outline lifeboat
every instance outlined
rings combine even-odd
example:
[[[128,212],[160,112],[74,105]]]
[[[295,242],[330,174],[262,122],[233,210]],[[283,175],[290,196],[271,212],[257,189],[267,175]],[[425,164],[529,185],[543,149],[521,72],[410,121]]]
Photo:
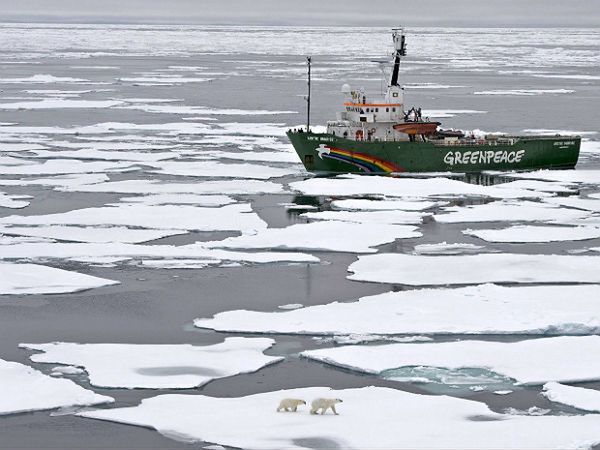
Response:
[[[400,123],[393,125],[393,128],[398,131],[410,135],[431,135],[436,133],[437,128],[440,124],[440,122],[428,122],[418,121],[416,122],[408,122]]]

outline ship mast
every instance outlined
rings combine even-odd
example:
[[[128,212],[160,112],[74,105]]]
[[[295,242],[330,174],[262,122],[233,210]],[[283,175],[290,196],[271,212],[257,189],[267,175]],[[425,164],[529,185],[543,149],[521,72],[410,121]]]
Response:
[[[392,33],[395,50],[394,65],[393,70],[390,81],[390,86],[399,86],[398,80],[399,74],[400,61],[402,56],[406,56],[406,49],[404,29],[402,28],[397,28],[392,30],[394,32]]]
[[[307,132],[310,132],[310,109],[311,87],[311,57],[309,56],[307,57],[308,75],[308,94],[306,98],[307,104],[307,124],[306,128]]]

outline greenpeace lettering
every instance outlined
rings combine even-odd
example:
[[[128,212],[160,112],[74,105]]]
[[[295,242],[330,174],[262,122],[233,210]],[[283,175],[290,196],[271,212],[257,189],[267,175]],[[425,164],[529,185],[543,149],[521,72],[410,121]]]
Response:
[[[506,163],[513,164],[521,162],[521,161],[525,154],[525,150],[511,151],[502,151],[482,150],[480,151],[475,151],[455,152],[451,151],[446,153],[443,159],[447,165],[452,166],[462,164],[469,164],[473,165],[478,164],[488,164],[493,163],[497,164]]]

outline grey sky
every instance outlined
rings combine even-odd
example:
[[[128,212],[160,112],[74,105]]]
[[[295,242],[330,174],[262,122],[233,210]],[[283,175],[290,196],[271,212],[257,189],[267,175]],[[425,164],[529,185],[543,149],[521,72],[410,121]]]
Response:
[[[90,22],[176,23],[274,25],[337,25],[392,26],[400,23],[407,26],[498,26],[502,27],[537,26],[600,27],[600,0],[0,0],[0,21],[11,21]]]

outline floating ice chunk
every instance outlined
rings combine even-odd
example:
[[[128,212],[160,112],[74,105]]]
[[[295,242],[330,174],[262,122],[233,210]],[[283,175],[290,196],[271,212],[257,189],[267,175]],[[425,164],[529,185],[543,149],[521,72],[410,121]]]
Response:
[[[376,224],[330,221],[324,221],[304,224],[296,224],[283,228],[265,228],[252,235],[247,235],[227,238],[221,241],[215,241],[202,244],[209,248],[258,249],[295,249],[329,251],[364,253],[373,253],[378,251],[372,247],[392,242],[397,239],[418,237],[422,235],[416,227],[402,225]]]
[[[383,224],[410,224],[417,225],[422,223],[424,217],[429,216],[427,213],[410,211],[390,210],[392,211],[328,211],[310,212],[302,213],[301,216],[314,220],[341,221],[345,222]]]
[[[511,393],[515,391],[509,390],[498,390],[493,392],[493,393],[497,395],[506,395]]]
[[[20,344],[19,347],[44,352],[40,354],[33,354],[30,358],[33,362],[69,364],[83,367],[88,373],[91,385],[102,387],[135,389],[140,388],[158,389],[171,388],[193,388],[205,384],[214,379],[256,371],[265,366],[281,360],[282,358],[263,355],[263,351],[268,349],[276,342],[272,339],[260,338],[231,337],[218,344],[203,346],[195,346],[187,344],[162,345],[140,344],[83,344],[59,342],[43,344]]]
[[[149,105],[139,104],[122,107],[122,109],[127,109],[140,110],[152,113],[181,114],[186,114],[191,115],[195,114],[218,115],[238,115],[242,116],[249,115],[269,115],[292,114],[297,114],[297,111],[273,110],[258,110],[232,109],[214,108],[202,106],[172,105],[162,105],[151,104]]]
[[[12,236],[7,236],[0,234],[0,245],[11,245],[23,243],[32,243],[53,242],[52,240],[48,239],[41,238],[25,237],[20,236],[16,237]]]
[[[287,169],[255,164],[226,164],[215,161],[195,161],[193,162],[166,162],[154,164],[157,173],[185,176],[198,177],[217,177],[258,179],[262,180],[284,176],[299,172],[295,169]]]
[[[52,369],[51,376],[75,375],[82,374],[86,372],[81,368],[73,366],[57,366],[53,368]]]
[[[40,144],[32,143],[10,143],[2,142],[0,145],[0,151],[5,152],[19,152],[23,151],[42,150],[48,148]]]
[[[560,208],[561,206],[545,203],[526,201],[497,201],[492,203],[463,206],[455,206],[442,208],[442,212],[434,215],[435,221],[439,223],[489,222],[520,221],[536,221],[540,222],[557,221],[565,222],[580,219],[588,216],[590,214],[570,209]]]
[[[553,78],[564,79],[585,80],[600,80],[600,76],[580,74],[532,74],[532,76],[540,78]]]
[[[584,154],[588,153],[593,154],[600,153],[600,141],[596,141],[582,140],[581,142],[580,149],[580,153],[584,153]]]
[[[23,201],[21,196],[9,195],[5,193],[0,191],[0,207],[16,209],[20,209],[28,206],[31,202],[24,200]]]
[[[538,171],[506,174],[506,176],[513,178],[528,179],[533,179],[572,183],[576,183],[596,185],[600,184],[600,170],[540,170]]]
[[[574,93],[574,90],[566,89],[511,89],[509,90],[500,90],[478,91],[474,92],[474,95],[495,95],[518,96],[533,96],[545,94],[567,94]]]
[[[557,193],[577,193],[577,188],[574,183],[556,182],[523,179],[494,185],[499,188],[521,189],[525,189],[542,192]]]
[[[444,242],[436,244],[424,244],[416,245],[414,249],[415,253],[421,255],[454,255],[468,253],[477,253],[484,251],[485,247],[467,243],[453,243],[449,244],[444,241]]]
[[[67,83],[82,84],[93,83],[92,81],[85,79],[69,77],[57,77],[52,75],[46,74],[37,74],[29,77],[15,78],[0,78],[0,83],[7,84],[25,84],[48,83]]]
[[[383,210],[387,211],[392,210],[415,211],[421,211],[435,207],[444,204],[441,202],[436,202],[420,200],[415,199],[414,201],[394,199],[371,200],[367,199],[348,199],[344,200],[335,200],[331,202],[332,209],[337,209],[354,211],[355,210],[376,211]]]
[[[544,392],[542,394],[550,400],[556,402],[568,405],[585,411],[600,412],[600,391],[592,389],[569,386],[552,381],[545,384],[543,387]]]
[[[125,180],[121,181],[109,182],[86,185],[78,184],[60,188],[65,191],[88,192],[96,192],[130,194],[173,194],[182,193],[201,194],[205,195],[212,194],[217,194],[232,195],[239,194],[282,193],[284,190],[281,184],[266,181],[256,180],[246,180],[242,183],[236,180],[212,181],[204,181],[201,183],[165,183],[154,180]]]
[[[165,76],[160,77],[126,77],[116,79],[122,82],[130,82],[136,85],[167,85],[172,85],[186,83],[197,83],[206,82],[214,80],[214,78],[198,77]]]
[[[422,115],[426,117],[437,118],[447,118],[454,117],[460,114],[482,114],[487,113],[487,111],[471,110],[423,110]]]
[[[131,229],[124,227],[90,227],[64,226],[60,225],[56,226],[16,227],[5,227],[0,225],[0,232],[5,234],[47,238],[64,241],[79,242],[94,242],[98,243],[111,242],[137,243],[150,241],[170,236],[188,233],[184,230],[173,230]]]
[[[146,205],[163,205],[168,204],[172,205],[177,204],[192,204],[198,206],[214,207],[215,206],[222,206],[236,202],[233,198],[223,195],[210,195],[188,194],[153,194],[134,197],[124,197],[120,199],[120,203],[142,203]]]
[[[442,85],[444,84],[432,83],[408,83],[410,84],[405,84],[404,83],[403,88],[410,90],[417,89],[445,89],[462,87],[464,86]]]
[[[353,302],[335,302],[324,305],[312,306],[289,312],[264,312],[241,310],[218,313],[213,318],[195,319],[194,325],[201,328],[210,328],[218,331],[235,332],[331,335],[357,334],[363,335],[436,334],[583,334],[596,333],[600,328],[600,286],[505,287],[486,284],[477,286],[454,289],[428,289],[394,292],[365,297]]]
[[[444,178],[409,179],[378,176],[343,175],[332,178],[314,178],[290,183],[290,187],[307,195],[353,196],[378,195],[401,197],[421,198],[430,196],[441,197],[467,196],[505,198],[536,198],[548,196],[548,194],[524,189],[509,189],[496,186],[485,186],[466,183],[461,181]]]
[[[549,242],[576,241],[600,238],[600,227],[586,226],[571,227],[565,226],[541,226],[519,225],[501,229],[470,229],[462,230],[463,234],[474,236],[483,240],[490,242],[513,243],[530,243]]]
[[[600,274],[596,269],[600,263],[600,256],[546,255],[504,254],[488,254],[449,256],[423,256],[399,254],[360,255],[358,260],[349,266],[348,271],[354,273],[347,278],[352,280],[415,285],[471,284],[484,283],[555,283],[559,282],[588,283],[600,282]]]
[[[76,160],[63,159],[47,160],[42,163],[33,163],[16,166],[0,166],[0,174],[7,175],[20,175],[63,174],[86,173],[102,172],[121,171],[134,169],[131,163],[109,162],[98,161],[88,162],[84,162]]]
[[[573,197],[557,197],[559,198],[546,199],[547,202],[553,204],[566,207],[584,210],[596,212],[600,212],[600,199],[589,199]]]
[[[0,294],[4,295],[9,294],[13,295],[34,294],[68,293],[110,285],[119,284],[119,282],[55,268],[41,265],[34,264],[0,263]],[[6,249],[19,246],[19,244],[8,246],[4,246],[2,250]]]
[[[21,259],[25,258],[33,260],[50,258],[57,259],[107,258],[173,259],[212,260],[216,263],[225,262],[220,267],[229,267],[231,262],[255,263],[275,263],[279,262],[292,263],[319,263],[319,258],[304,253],[282,252],[242,252],[214,249],[203,247],[204,243],[178,246],[166,245],[149,245],[118,243],[43,243],[21,243],[3,246],[0,258],[7,259]]]
[[[600,351],[600,336],[561,336],[508,343],[485,341],[460,341],[439,343],[399,344],[388,344],[377,346],[351,346],[304,351],[300,355],[334,365],[372,374],[379,374],[385,370],[418,366],[453,369],[474,368],[488,370],[515,380],[517,384],[536,385],[544,384],[548,381],[571,382],[594,380],[600,379],[600,359],[589,357]]]
[[[220,265],[222,261],[217,259],[159,259],[155,260],[143,260],[141,265],[149,267],[164,269],[200,269],[213,265]]]
[[[445,449],[449,448],[482,449],[575,449],[588,448],[600,441],[600,416],[593,414],[582,416],[517,416],[494,413],[483,403],[459,398],[414,394],[395,389],[376,387],[336,390],[322,386],[269,392],[234,398],[219,398],[200,395],[162,395],[142,400],[140,406],[81,412],[79,416],[153,428],[168,437],[189,441],[213,442],[232,447],[266,450],[320,448],[368,448]],[[344,399],[338,407],[339,416],[328,415],[316,417],[303,408],[294,414],[277,413],[275,409],[281,400],[288,397],[309,400],[320,397]]]
[[[35,110],[40,109],[91,108],[108,108],[123,104],[123,102],[106,100],[76,100],[57,98],[52,98],[48,99],[45,99],[33,101],[25,101],[9,103],[0,103],[0,110]]]
[[[178,234],[177,230],[190,230],[206,231],[225,230],[248,232],[266,228],[267,224],[251,209],[250,204],[233,204],[220,207],[201,207],[185,205],[166,205],[122,204],[118,206],[112,206],[85,208],[61,213],[41,215],[19,216],[15,215],[0,218],[0,225],[84,225],[91,226],[108,225],[149,228],[173,231]]]
[[[287,304],[278,306],[279,309],[286,310],[292,310],[299,309],[304,307],[304,305],[299,303],[294,303],[290,304]]]
[[[72,151],[55,151],[39,150],[34,152],[36,157],[51,159],[55,158],[60,159],[95,160],[116,161],[152,162],[178,158],[179,154],[171,152],[145,152],[123,151],[106,151],[91,149],[83,149]]]
[[[38,179],[24,179],[16,180],[0,179],[0,185],[23,186],[39,185],[59,187],[64,188],[98,183],[106,181],[110,178],[105,174],[101,174],[96,173],[92,174],[70,174]]]
[[[295,153],[280,151],[242,152],[235,152],[213,151],[209,153],[211,157],[222,159],[251,161],[277,163],[301,163],[298,157]]]
[[[0,415],[20,413],[31,411],[52,409],[69,406],[89,406],[98,404],[115,402],[113,398],[97,394],[81,387],[69,380],[52,378],[32,368],[16,362],[7,361],[0,359],[0,378],[2,382],[0,386]]]

